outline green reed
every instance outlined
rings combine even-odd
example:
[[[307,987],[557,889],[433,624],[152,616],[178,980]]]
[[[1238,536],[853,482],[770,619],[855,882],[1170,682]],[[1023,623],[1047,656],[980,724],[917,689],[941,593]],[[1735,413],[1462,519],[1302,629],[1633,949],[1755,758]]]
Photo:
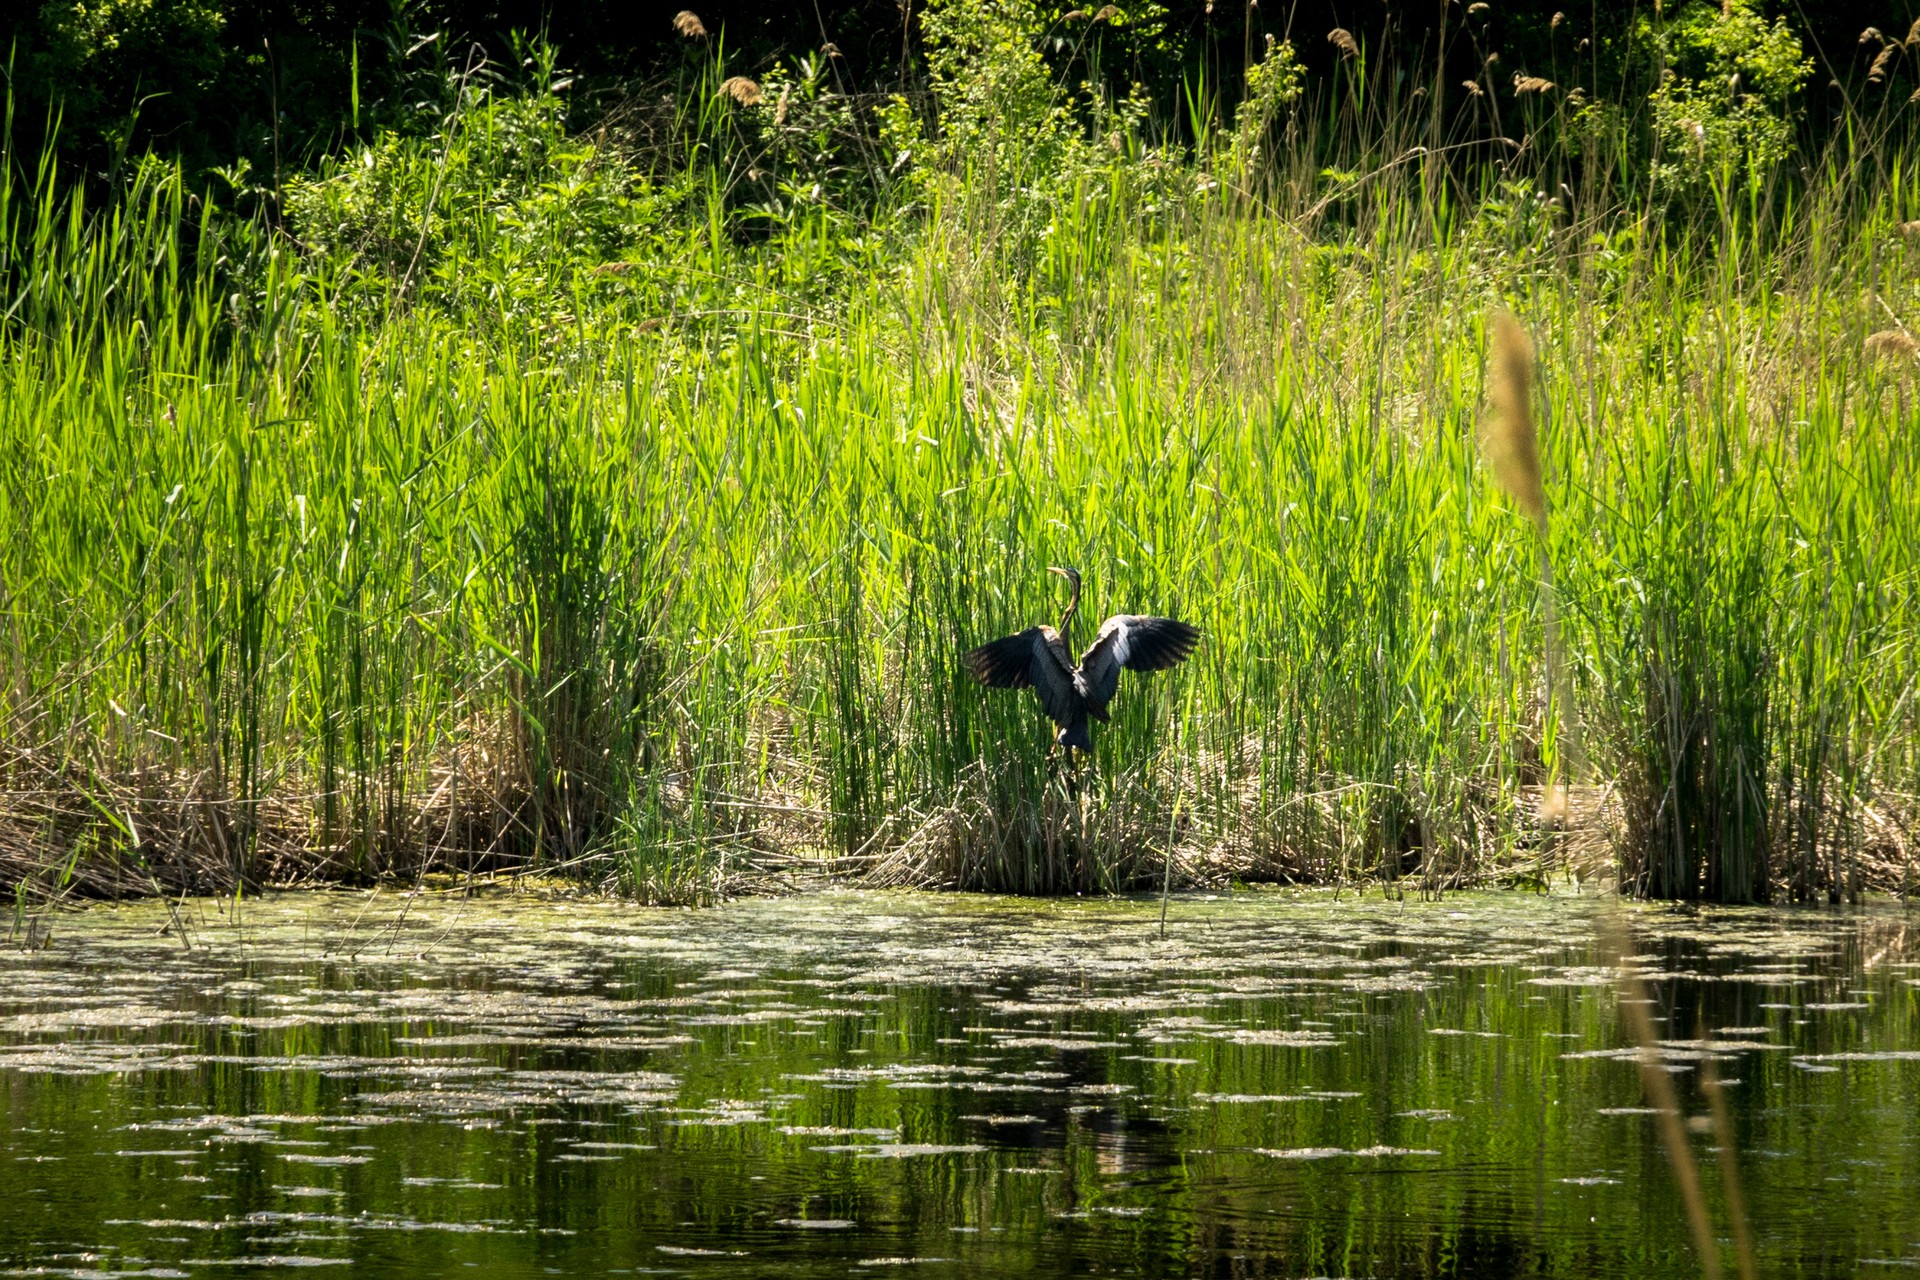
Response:
[[[1580,786],[1636,890],[1671,897],[1845,896],[1903,880],[1917,777],[1912,370],[1863,356],[1863,337],[1920,308],[1920,263],[1898,228],[1920,208],[1910,168],[1873,154],[1834,158],[1807,190],[1737,199],[1663,234],[1630,184],[1596,159],[1572,210],[1544,197],[1565,162],[1445,169],[1411,151],[1426,124],[1357,79],[1301,106],[1263,168],[1236,152],[1147,153],[1145,126],[1035,196],[1032,153],[991,146],[857,219],[785,205],[767,235],[739,238],[717,161],[751,121],[698,83],[677,121],[686,154],[634,168],[613,143],[566,138],[540,98],[461,97],[435,141],[392,140],[402,195],[331,248],[296,221],[353,204],[350,163],[293,203],[295,232],[225,215],[150,161],[96,207],[46,167],[0,180],[7,318],[0,330],[0,740],[9,796],[0,854],[13,877],[59,867],[94,889],[547,866],[672,901],[724,891],[742,873],[832,856],[891,880],[1050,893],[1156,886],[1168,855],[1191,877],[1414,878],[1428,890],[1551,861],[1555,837],[1533,800],[1567,752],[1544,674],[1533,526],[1499,500],[1476,455],[1489,304],[1508,304],[1533,332],[1566,661],[1589,742]],[[954,660],[970,644],[1058,614],[1050,562],[1086,571],[1090,612],[1176,612],[1206,629],[1203,650],[1178,673],[1130,682],[1077,778],[1047,758],[1050,735],[1030,700],[975,689]]]

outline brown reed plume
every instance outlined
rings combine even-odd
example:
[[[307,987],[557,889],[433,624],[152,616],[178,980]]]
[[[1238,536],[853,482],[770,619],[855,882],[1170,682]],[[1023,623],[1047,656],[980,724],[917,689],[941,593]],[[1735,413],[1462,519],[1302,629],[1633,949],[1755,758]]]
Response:
[[[1920,354],[1920,341],[1899,329],[1887,329],[1870,334],[1864,341],[1863,346],[1867,354],[1905,363],[1913,363]]]
[[[1482,454],[1496,480],[1534,525],[1539,541],[1541,597],[1548,695],[1559,709],[1565,729],[1565,753],[1574,773],[1585,773],[1583,736],[1560,648],[1549,536],[1548,509],[1539,439],[1532,409],[1534,346],[1526,331],[1510,313],[1499,309],[1491,318],[1487,386],[1488,413],[1479,436]],[[1556,761],[1555,772],[1541,799],[1541,816],[1558,822],[1568,811],[1566,789]]]
[[[708,33],[701,19],[690,10],[681,10],[674,15],[672,22],[674,30],[682,36],[691,39],[705,38]]]
[[[741,106],[752,107],[760,104],[763,100],[763,92],[761,86],[755,81],[747,77],[735,75],[727,78],[720,86],[720,93],[731,98]]]
[[[1487,393],[1491,411],[1479,437],[1483,454],[1496,479],[1522,511],[1533,521],[1544,539],[1547,529],[1547,505],[1537,433],[1531,407],[1534,347],[1525,330],[1511,314],[1501,310],[1493,315]]]

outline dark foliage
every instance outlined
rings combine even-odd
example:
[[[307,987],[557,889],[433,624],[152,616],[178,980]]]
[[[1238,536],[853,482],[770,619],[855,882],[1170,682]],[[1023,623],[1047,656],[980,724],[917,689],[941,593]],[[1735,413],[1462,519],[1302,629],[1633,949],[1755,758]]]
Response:
[[[160,0],[79,5],[72,0],[29,0],[0,8],[0,39],[9,45],[15,156],[34,156],[55,113],[66,162],[97,178],[149,148],[181,159],[207,175],[243,161],[255,180],[277,180],[355,135],[381,126],[406,128],[444,79],[483,53],[495,73],[511,74],[531,41],[544,38],[580,78],[579,109],[592,114],[640,86],[677,76],[718,41],[746,74],[774,59],[827,50],[842,89],[887,90],[910,87],[920,80],[913,27],[919,0],[667,0],[663,3],[529,0],[277,0],[249,5],[226,0]],[[1163,23],[1136,24],[1124,34],[1101,32],[1100,73],[1114,81],[1143,83],[1172,120],[1185,87],[1205,83],[1227,101],[1238,100],[1240,72],[1268,34],[1292,39],[1310,72],[1327,72],[1344,54],[1325,35],[1338,27],[1386,74],[1452,86],[1474,79],[1503,94],[1516,73],[1544,76],[1608,97],[1633,75],[1626,34],[1649,7],[1560,0],[1507,0],[1491,5],[1442,0],[1411,6],[1379,0],[1168,1]],[[1920,13],[1920,0],[1767,6],[1793,23],[1818,63],[1802,119],[1816,132],[1836,123],[1843,89],[1866,81],[1878,46],[1860,36],[1871,25],[1897,41]],[[708,36],[692,40],[676,32],[672,17],[685,4],[699,14]]]

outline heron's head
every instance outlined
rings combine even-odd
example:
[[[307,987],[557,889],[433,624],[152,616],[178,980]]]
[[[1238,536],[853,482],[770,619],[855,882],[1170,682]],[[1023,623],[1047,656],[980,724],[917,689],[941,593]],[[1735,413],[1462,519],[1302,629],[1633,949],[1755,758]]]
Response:
[[[1049,566],[1046,572],[1066,578],[1077,591],[1081,586],[1081,576],[1078,570],[1071,567]]]

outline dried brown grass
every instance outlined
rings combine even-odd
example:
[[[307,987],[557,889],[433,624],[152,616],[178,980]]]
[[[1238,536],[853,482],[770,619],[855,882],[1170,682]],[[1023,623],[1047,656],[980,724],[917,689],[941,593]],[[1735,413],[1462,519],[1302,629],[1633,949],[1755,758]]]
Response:
[[[1872,333],[1864,340],[1863,347],[1867,355],[1911,365],[1920,355],[1920,341],[1916,341],[1912,336],[1900,329],[1890,329]]]

